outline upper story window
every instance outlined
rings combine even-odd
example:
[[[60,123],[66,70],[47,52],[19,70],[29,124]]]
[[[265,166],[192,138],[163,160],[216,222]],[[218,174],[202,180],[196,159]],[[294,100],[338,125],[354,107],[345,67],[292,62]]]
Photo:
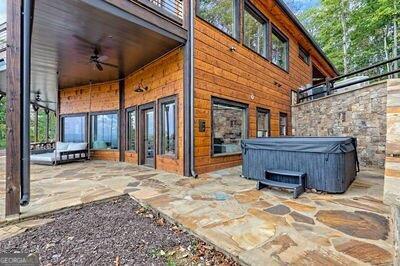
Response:
[[[272,29],[271,44],[271,59],[274,64],[278,66],[287,71],[288,69],[288,64],[289,54],[288,56],[289,49],[289,45],[287,37],[284,36],[277,28],[273,27]]]
[[[92,124],[91,130],[92,134],[91,141],[91,147],[94,149],[118,149],[118,143],[119,139],[118,134],[118,114],[115,112],[111,113],[97,114],[92,115],[91,120],[91,126]]]
[[[299,56],[306,64],[310,64],[310,55],[303,47],[299,45]]]
[[[254,51],[265,57],[267,56],[267,39],[268,33],[267,35],[268,24],[267,20],[262,18],[255,9],[248,4],[246,4],[244,9],[243,28],[243,41],[245,45]]]
[[[66,142],[77,142],[79,143],[86,142],[86,115],[69,115],[61,118],[61,141]]]
[[[238,0],[217,0],[219,1],[211,0],[198,0],[198,9],[197,13],[200,17],[232,37],[237,38],[239,34],[238,33],[238,19],[239,15],[238,4]]]

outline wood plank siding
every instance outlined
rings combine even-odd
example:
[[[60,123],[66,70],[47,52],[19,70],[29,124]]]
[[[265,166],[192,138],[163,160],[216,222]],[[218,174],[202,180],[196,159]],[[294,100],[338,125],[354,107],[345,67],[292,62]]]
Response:
[[[271,136],[279,136],[279,112],[288,114],[288,132],[291,133],[291,112],[290,108],[292,91],[306,84],[312,83],[312,64],[305,63],[299,56],[299,44],[311,54],[311,60],[321,71],[329,76],[335,75],[334,71],[293,23],[273,1],[264,1],[257,0],[251,1],[257,9],[263,13],[265,17],[289,39],[289,70],[285,71],[274,65],[268,60],[249,49],[240,42],[224,33],[197,16],[195,22],[195,49],[194,53],[195,59],[194,65],[195,69],[195,124],[195,169],[198,174],[241,164],[241,155],[232,155],[213,157],[211,148],[212,134],[211,100],[213,96],[242,103],[248,105],[248,134],[250,138],[256,137],[256,108],[270,109],[271,118]],[[199,132],[199,120],[203,120],[207,123],[205,132]]]
[[[158,100],[169,96],[176,95],[177,99],[178,117],[178,151],[175,157],[160,155],[156,156],[156,169],[183,174],[183,70],[183,48],[178,48],[167,55],[157,60],[135,72],[127,76],[124,83],[125,91],[125,101],[123,107],[128,108],[136,107],[151,102],[156,102],[156,115],[158,112]],[[101,84],[95,84],[63,89],[60,90],[60,115],[84,113],[91,113],[107,111],[119,111],[120,101],[120,82],[116,81],[111,81]],[[120,157],[118,150],[91,150],[91,158],[96,159],[118,161]],[[138,156],[136,151],[125,151],[125,162],[138,163]],[[149,88],[147,92],[139,93],[134,91],[140,83]],[[157,119],[155,124],[158,125]]]

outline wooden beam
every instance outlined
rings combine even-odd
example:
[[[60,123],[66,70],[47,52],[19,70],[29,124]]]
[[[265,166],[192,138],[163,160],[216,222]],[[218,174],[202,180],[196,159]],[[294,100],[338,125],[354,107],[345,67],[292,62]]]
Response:
[[[22,0],[7,0],[7,52],[6,50],[7,63],[6,73],[7,77],[7,112],[6,116],[7,134],[6,161],[6,180],[5,215],[8,217],[12,215],[19,215],[20,211],[20,190],[21,168],[21,18]]]
[[[120,134],[119,143],[119,160],[121,161],[125,161],[126,139],[126,129],[125,108],[125,81],[124,79],[120,79],[119,84],[119,125],[120,131],[119,136]]]

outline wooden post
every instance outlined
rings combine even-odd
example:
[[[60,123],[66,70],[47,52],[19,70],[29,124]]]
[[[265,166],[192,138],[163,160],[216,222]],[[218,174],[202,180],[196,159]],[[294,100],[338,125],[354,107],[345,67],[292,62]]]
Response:
[[[7,61],[7,67],[6,71],[7,79],[7,112],[6,116],[7,134],[6,161],[6,178],[5,215],[8,217],[12,215],[19,215],[20,211],[20,190],[21,168],[21,81],[21,18],[22,0],[7,0],[7,49],[6,53]]]
[[[119,137],[119,161],[123,162],[124,161],[125,161],[126,138],[126,134],[125,103],[125,81],[124,79],[120,79],[119,84],[119,126],[120,130]]]

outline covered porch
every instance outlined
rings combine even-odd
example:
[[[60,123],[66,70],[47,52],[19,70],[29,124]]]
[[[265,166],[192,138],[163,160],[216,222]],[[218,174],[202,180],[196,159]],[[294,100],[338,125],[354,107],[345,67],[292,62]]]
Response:
[[[47,212],[60,210],[94,201],[103,200],[128,193],[132,198],[152,208],[224,251],[230,254],[243,263],[255,265],[271,260],[275,263],[335,265],[353,265],[365,263],[389,265],[393,263],[393,228],[390,207],[382,202],[383,194],[383,171],[374,169],[363,169],[346,193],[338,195],[333,194],[305,193],[294,201],[291,194],[283,191],[266,189],[260,191],[255,188],[256,182],[240,178],[241,168],[237,167],[202,175],[197,179],[188,178],[178,175],[122,162],[93,161],[82,163],[74,163],[50,167],[33,165],[31,170],[32,180],[32,197],[30,206],[22,207],[21,217],[37,219]],[[0,228],[0,238],[8,237],[27,230],[17,224]],[[0,191],[0,202],[4,203],[4,191]],[[2,170],[4,167],[4,156],[0,161]],[[4,213],[4,205],[0,205],[0,211]],[[39,221],[25,224],[41,224]]]
[[[46,166],[29,166],[29,159],[32,153],[53,152],[56,141],[85,143],[90,159],[104,159],[116,161],[131,161],[135,166],[139,157],[144,164],[146,158],[140,158],[138,152],[154,154],[157,145],[153,139],[152,153],[140,145],[135,133],[128,141],[128,135],[136,130],[136,109],[151,102],[154,122],[159,99],[169,99],[165,104],[175,103],[174,110],[182,108],[179,112],[183,116],[183,60],[184,48],[187,38],[187,23],[184,0],[167,1],[93,0],[64,1],[42,0],[8,1],[7,20],[7,41],[10,47],[4,50],[2,56],[7,63],[7,68],[1,70],[1,95],[8,102],[7,124],[10,129],[7,134],[7,153],[3,163],[5,171],[2,181],[6,180],[4,209],[7,215],[19,215],[19,204],[29,202],[30,184],[37,181],[38,173],[47,173]],[[183,171],[183,155],[173,157],[175,172]],[[44,134],[38,131],[41,116],[45,117],[46,128]],[[174,137],[177,130],[183,131],[183,127],[173,127]],[[169,164],[169,157],[158,162]],[[157,163],[153,155],[154,167]],[[171,94],[176,98],[170,99]],[[54,175],[58,173],[48,171]],[[181,104],[177,106],[178,99]]]

